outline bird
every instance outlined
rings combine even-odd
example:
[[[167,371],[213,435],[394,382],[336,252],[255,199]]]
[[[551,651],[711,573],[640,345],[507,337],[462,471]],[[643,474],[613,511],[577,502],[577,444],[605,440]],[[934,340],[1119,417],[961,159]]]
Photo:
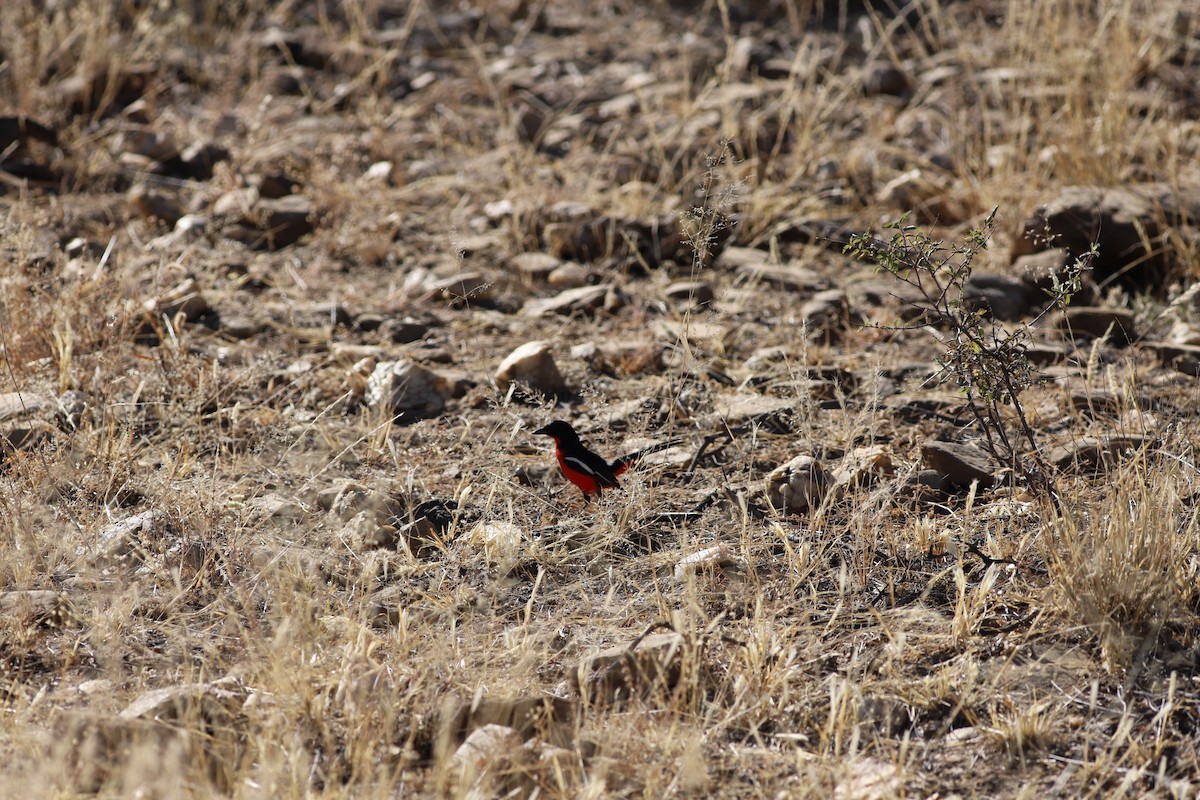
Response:
[[[554,438],[556,459],[564,476],[584,493],[585,502],[589,502],[594,494],[597,498],[601,497],[604,490],[621,488],[617,478],[644,456],[680,444],[677,440],[660,443],[628,455],[622,456],[611,462],[586,447],[575,430],[568,422],[556,420],[535,431],[534,434]]]

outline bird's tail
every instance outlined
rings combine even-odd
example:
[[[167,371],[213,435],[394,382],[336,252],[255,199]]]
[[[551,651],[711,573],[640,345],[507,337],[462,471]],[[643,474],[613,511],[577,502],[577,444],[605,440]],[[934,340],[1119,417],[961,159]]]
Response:
[[[675,439],[668,441],[659,443],[638,451],[634,453],[622,456],[614,460],[610,466],[614,475],[620,475],[647,455],[677,446],[682,443],[682,440]]]

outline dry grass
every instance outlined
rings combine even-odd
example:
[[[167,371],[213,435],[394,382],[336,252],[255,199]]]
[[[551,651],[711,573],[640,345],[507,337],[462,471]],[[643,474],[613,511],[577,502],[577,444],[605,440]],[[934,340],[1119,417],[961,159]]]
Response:
[[[1104,431],[1154,434],[1154,445],[1102,476],[1063,476],[1063,509],[1015,489],[973,490],[934,504],[900,502],[883,484],[857,486],[801,516],[763,512],[762,478],[805,449],[833,462],[856,446],[885,443],[903,479],[937,425],[905,418],[883,400],[895,390],[934,392],[926,376],[894,377],[937,356],[937,342],[918,333],[853,327],[836,343],[804,338],[796,297],[760,278],[722,273],[709,256],[727,243],[758,247],[848,285],[866,278],[835,252],[779,233],[798,218],[848,220],[859,229],[898,215],[877,190],[914,166],[932,178],[917,210],[951,237],[997,205],[1003,220],[987,266],[998,267],[1009,233],[1039,198],[1067,184],[1160,181],[1195,193],[1200,20],[1186,1],[914,3],[905,18],[872,11],[855,24],[816,26],[807,3],[483,3],[439,13],[431,3],[165,3],[10,1],[0,9],[0,116],[30,114],[61,133],[59,186],[6,185],[0,200],[0,387],[87,404],[0,421],[45,432],[46,445],[0,454],[0,747],[2,783],[12,796],[191,797],[591,797],[1194,796],[1200,786],[1200,542],[1194,380],[1150,364],[1142,350],[1077,352],[1073,379],[1116,396],[1114,411],[1070,405],[1059,386],[1031,388],[1024,401],[1046,444]],[[590,265],[629,297],[623,310],[591,316],[530,318],[511,313],[542,286],[511,274],[506,258],[542,247],[552,206],[584,203],[618,219],[680,221],[690,255],[664,268],[638,256]],[[257,173],[291,176],[318,209],[317,232],[291,249],[252,252],[212,231],[188,240],[130,209],[128,189],[146,184],[199,214]],[[590,444],[607,454],[677,435],[690,453],[717,435],[694,475],[670,458],[629,475],[624,492],[587,507],[560,485],[530,430],[557,415],[587,421]],[[363,359],[420,358],[468,387],[442,417],[404,426],[360,405]],[[577,677],[580,662],[603,648],[628,645],[649,629],[680,635],[670,676],[617,701]],[[111,144],[131,128],[165,132],[181,143],[217,138],[235,152],[208,181],[158,176]],[[551,339],[577,403],[513,402],[490,378],[502,356],[529,339]],[[480,708],[516,698],[554,703],[510,745],[490,750],[474,786],[454,754]],[[192,277],[221,314],[259,324],[248,340],[141,305]],[[737,392],[791,400],[791,417],[720,439],[719,402]],[[419,502],[457,502],[449,527],[408,545],[371,546],[379,518],[403,525]],[[361,318],[436,318],[424,343],[402,345],[330,320],[329,299]],[[1122,289],[1110,294],[1155,327],[1200,321],[1194,301]],[[291,93],[279,75],[297,64],[259,41],[270,27],[300,32],[321,61]],[[906,99],[862,92],[862,66],[880,59],[901,62],[917,94]],[[716,282],[717,311],[685,310],[659,298],[670,279]],[[488,284],[465,301],[424,290],[427,278],[480,271]],[[719,543],[732,563],[676,577],[679,560]],[[1195,242],[1178,241],[1176,283],[1200,276]],[[131,67],[147,65],[140,102],[121,100]],[[811,384],[820,369],[855,375],[856,388]],[[148,716],[129,711],[158,689],[166,693]],[[652,411],[617,415],[628,400],[651,400]],[[380,161],[394,165],[389,180],[364,177]],[[607,360],[567,352],[592,341]],[[148,513],[136,531],[113,526]]]

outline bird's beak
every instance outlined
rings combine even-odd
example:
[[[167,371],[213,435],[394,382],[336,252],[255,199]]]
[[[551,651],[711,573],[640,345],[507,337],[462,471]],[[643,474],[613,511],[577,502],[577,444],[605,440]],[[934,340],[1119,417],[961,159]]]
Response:
[[[547,430],[548,425],[538,429],[532,432],[536,435],[550,435]]]

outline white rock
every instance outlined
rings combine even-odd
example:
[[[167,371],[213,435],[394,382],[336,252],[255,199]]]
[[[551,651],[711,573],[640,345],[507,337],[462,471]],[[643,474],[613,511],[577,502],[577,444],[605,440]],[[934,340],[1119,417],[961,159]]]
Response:
[[[520,557],[522,544],[526,532],[519,526],[510,522],[494,521],[480,523],[473,528],[466,539],[468,543],[481,548],[488,563],[498,568],[501,573],[507,573],[516,565]]]
[[[720,544],[705,549],[684,557],[676,563],[674,570],[674,580],[681,583],[689,576],[699,572],[728,568],[739,570],[744,566],[731,547]]]
[[[495,373],[496,383],[502,392],[507,392],[514,383],[520,383],[548,396],[566,395],[568,391],[564,380],[553,358],[550,344],[545,341],[532,341],[520,346],[505,358]]]
[[[409,361],[379,362],[368,380],[365,396],[369,407],[383,406],[405,423],[435,417],[441,414],[452,391],[448,381],[430,370]]]
[[[801,455],[778,467],[769,474],[767,481],[767,497],[772,507],[785,513],[801,512],[818,505],[823,497],[827,482],[826,476],[819,463],[810,455]]]

